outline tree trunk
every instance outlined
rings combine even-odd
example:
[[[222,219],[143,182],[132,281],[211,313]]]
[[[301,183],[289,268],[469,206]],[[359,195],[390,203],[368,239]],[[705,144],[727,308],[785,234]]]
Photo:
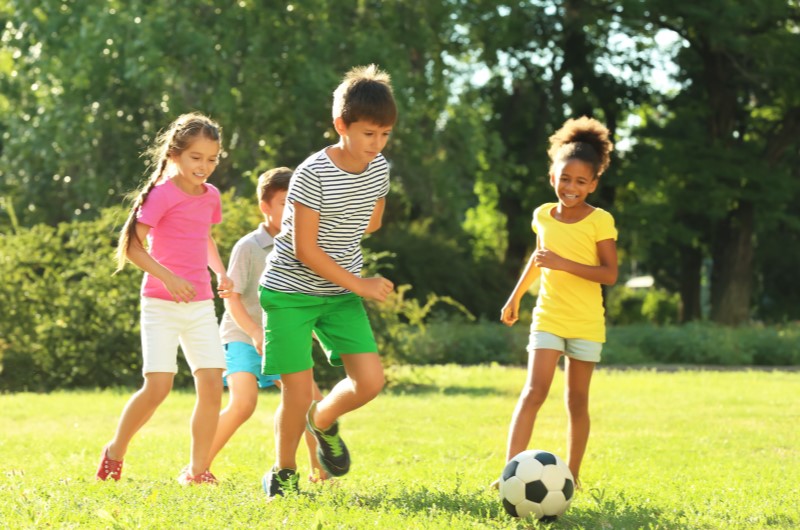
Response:
[[[738,325],[744,323],[749,319],[753,281],[754,231],[754,205],[749,202],[741,202],[738,207],[729,213],[726,219],[717,226],[715,234],[711,280],[711,318],[714,322],[726,325]]]
[[[681,249],[680,276],[680,283],[679,292],[682,305],[680,319],[681,324],[693,321],[700,320],[702,316],[701,307],[701,276],[703,255],[700,249],[692,247],[686,247]]]

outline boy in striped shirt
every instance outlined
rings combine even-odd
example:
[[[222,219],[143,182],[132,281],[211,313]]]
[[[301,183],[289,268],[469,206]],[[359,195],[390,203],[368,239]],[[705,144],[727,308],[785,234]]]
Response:
[[[269,498],[298,491],[296,452],[305,428],[318,440],[317,454],[321,465],[330,476],[342,476],[348,472],[350,464],[349,452],[339,433],[338,418],[374,399],[384,387],[384,374],[362,298],[384,301],[394,288],[393,283],[383,277],[361,278],[362,261],[360,242],[364,234],[373,232],[380,227],[389,185],[389,165],[382,153],[398,115],[388,75],[373,65],[351,69],[333,94],[333,124],[340,138],[338,143],[313,154],[297,167],[291,179],[280,232],[276,237],[260,282],[260,303],[266,315],[263,372],[268,375],[281,374],[281,401],[275,417],[276,462],[261,482]],[[321,402],[313,401],[313,365],[311,343],[312,332],[316,335],[331,364],[345,367],[346,375]]]

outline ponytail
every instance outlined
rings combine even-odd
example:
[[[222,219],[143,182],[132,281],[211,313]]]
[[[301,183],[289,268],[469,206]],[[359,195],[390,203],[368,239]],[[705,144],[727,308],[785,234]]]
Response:
[[[116,251],[116,256],[117,266],[115,273],[121,271],[127,262],[127,251],[134,237],[138,240],[136,233],[136,224],[139,211],[150,192],[160,180],[164,173],[169,159],[165,155],[162,159],[158,166],[136,197],[126,220],[121,230]],[[140,244],[144,243],[140,240]]]

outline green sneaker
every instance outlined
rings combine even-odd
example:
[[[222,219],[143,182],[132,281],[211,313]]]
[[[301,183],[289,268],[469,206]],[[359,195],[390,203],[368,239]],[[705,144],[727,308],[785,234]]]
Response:
[[[279,469],[274,465],[270,472],[264,475],[262,479],[262,488],[269,498],[300,493],[298,484],[299,476],[294,469]]]
[[[313,421],[313,414],[316,408],[318,401],[313,401],[311,406],[307,414],[307,429],[315,438],[317,442],[317,456],[321,465],[328,474],[336,477],[345,475],[349,471],[350,463],[350,458],[348,450],[344,442],[341,438],[338,432],[338,422],[333,423],[328,429],[324,431],[316,427]]]

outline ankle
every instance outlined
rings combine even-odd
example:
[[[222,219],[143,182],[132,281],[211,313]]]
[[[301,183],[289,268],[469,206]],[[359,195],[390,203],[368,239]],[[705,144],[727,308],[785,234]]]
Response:
[[[121,461],[124,459],[125,451],[120,452],[114,444],[115,443],[111,442],[106,445],[106,456],[111,460],[117,461]]]

